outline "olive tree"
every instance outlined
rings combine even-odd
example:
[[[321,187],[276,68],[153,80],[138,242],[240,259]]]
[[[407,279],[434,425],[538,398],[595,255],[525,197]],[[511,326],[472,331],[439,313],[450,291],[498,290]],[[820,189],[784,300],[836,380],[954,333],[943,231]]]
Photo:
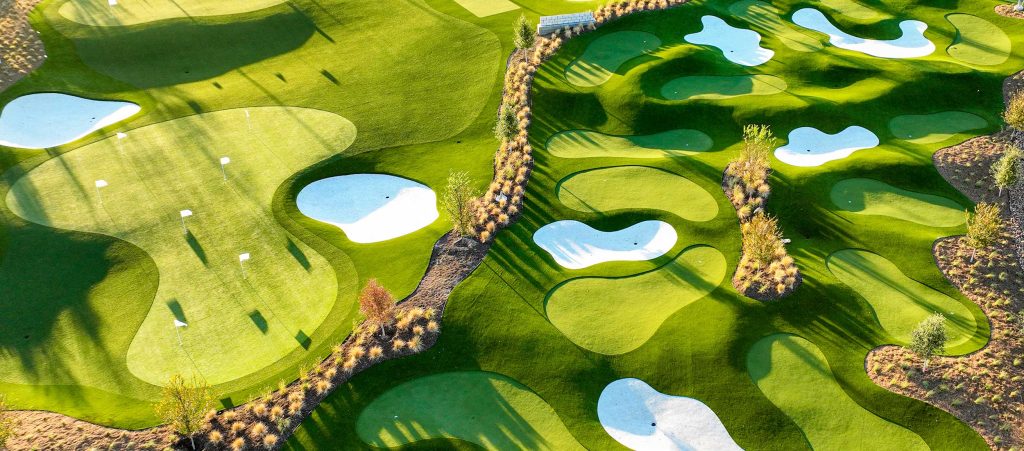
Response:
[[[931,358],[935,355],[944,352],[948,337],[945,324],[946,320],[942,313],[937,313],[930,316],[917,325],[912,332],[910,347],[911,351],[923,360],[923,364],[922,371],[927,371],[928,365]]]
[[[173,431],[182,436],[188,437],[191,443],[192,449],[196,449],[193,435],[200,431],[203,426],[205,416],[213,407],[213,400],[209,386],[203,381],[194,376],[188,381],[180,375],[173,375],[163,390],[161,399],[156,408],[157,413],[163,421],[171,427]]]

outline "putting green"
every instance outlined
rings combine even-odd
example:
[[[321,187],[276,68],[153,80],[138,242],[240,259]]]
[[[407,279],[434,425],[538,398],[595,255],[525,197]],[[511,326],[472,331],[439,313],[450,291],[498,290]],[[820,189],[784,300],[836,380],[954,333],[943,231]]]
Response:
[[[622,278],[584,278],[571,280],[553,289],[546,300],[545,309],[550,322],[577,345],[593,352],[609,355],[623,354],[637,349],[655,334],[665,320],[680,309],[706,296],[721,284],[726,274],[726,260],[722,253],[710,246],[695,246],[687,249],[665,266],[643,274]]]
[[[729,12],[738,18],[746,21],[756,28],[760,28],[761,34],[767,39],[777,37],[783,44],[791,49],[802,52],[812,52],[822,49],[823,45],[818,38],[807,33],[806,29],[798,28],[788,21],[782,19],[780,10],[771,4],[757,0],[743,0],[729,5]]]
[[[519,9],[519,6],[507,0],[456,0],[456,2],[476,16],[481,18],[503,13]]]
[[[213,0],[118,0],[117,5],[109,5],[108,0],[70,0],[59,8],[60,15],[71,21],[86,25],[110,27],[111,26],[124,26],[175,18],[236,14],[254,11],[283,3],[283,0],[257,0],[235,1]]]
[[[655,209],[668,212],[687,220],[699,222],[708,221],[716,217],[719,211],[715,198],[702,187],[682,176],[660,169],[641,166],[623,166],[591,170],[567,176],[558,186],[557,193],[559,201],[568,207],[578,211],[599,213],[625,209]]]
[[[852,19],[864,21],[869,20],[879,20],[890,17],[887,13],[884,15],[876,9],[866,6],[858,2],[851,0],[821,0],[820,4],[842,15]]]
[[[250,132],[244,110],[229,110],[190,116],[129,131],[126,139],[108,138],[47,161],[18,180],[7,194],[7,205],[16,214],[32,222],[58,228],[105,234],[133,243],[151,256],[159,271],[159,286],[152,306],[127,351],[128,368],[138,378],[159,386],[175,373],[195,372],[213,385],[231,381],[259,371],[305,345],[335,303],[338,281],[325,259],[285,231],[274,218],[270,206],[274,192],[284,180],[300,170],[347,148],[355,139],[356,127],[337,114],[302,108],[270,107],[250,109]],[[195,214],[187,219],[189,234],[185,236],[179,211],[189,209]],[[228,155],[227,181],[223,180],[219,158]],[[243,275],[240,266],[241,253],[251,253]],[[108,185],[97,189],[96,180],[102,180]],[[174,320],[189,324],[176,329]]]
[[[651,135],[633,136],[613,136],[593,131],[577,130],[565,131],[552,136],[545,147],[552,155],[562,158],[595,158],[602,157],[651,159],[677,155],[691,155],[712,149],[713,141],[708,135],[698,130],[678,129]]]
[[[602,36],[591,42],[581,56],[566,67],[565,72],[567,81],[574,85],[582,87],[592,87],[600,85],[608,81],[617,70],[625,63],[634,58],[655,51],[661,44],[661,40],[656,36],[650,33],[634,31],[621,31]]]
[[[951,14],[945,17],[957,30],[957,35],[952,45],[947,48],[947,53],[954,58],[969,64],[987,66],[998,65],[1007,61],[1011,52],[1012,44],[1008,35],[998,26],[982,18],[968,14]]]
[[[830,194],[832,202],[842,210],[867,215],[886,216],[935,227],[953,227],[963,224],[965,220],[962,206],[948,198],[904,190],[877,180],[859,178],[843,180],[834,185]]]
[[[988,121],[978,116],[970,113],[955,111],[943,112],[925,115],[905,115],[894,117],[889,123],[890,130],[897,138],[919,144],[931,144],[941,142],[951,138],[958,133],[984,128],[988,126]]]
[[[946,316],[949,340],[947,348],[963,343],[974,337],[978,330],[974,317],[969,309],[956,300],[906,276],[894,263],[879,255],[865,250],[845,249],[831,254],[826,261],[827,267],[837,279],[851,288],[867,301],[873,310],[880,325],[902,344],[909,343],[913,329],[923,320],[934,313],[941,313]]]
[[[802,338],[786,334],[778,334],[765,337],[754,344],[747,354],[747,369],[752,379],[768,399],[780,409],[802,429],[809,444],[814,450],[847,450],[853,444],[862,449],[911,450],[929,450],[927,444],[915,433],[881,418],[860,406],[837,382],[824,355],[816,345]]]
[[[663,86],[661,92],[662,96],[669,100],[708,99],[723,99],[746,95],[770,95],[783,92],[788,88],[787,84],[783,79],[770,75],[762,75],[715,76],[689,76],[677,78],[670,81]]]
[[[486,449],[533,449],[542,450],[583,449],[550,406],[529,388],[504,375],[479,371],[467,371],[436,374],[412,380],[390,389],[375,399],[359,414],[355,427],[360,439],[372,446],[384,448],[395,447],[433,438],[454,438],[474,443]]]

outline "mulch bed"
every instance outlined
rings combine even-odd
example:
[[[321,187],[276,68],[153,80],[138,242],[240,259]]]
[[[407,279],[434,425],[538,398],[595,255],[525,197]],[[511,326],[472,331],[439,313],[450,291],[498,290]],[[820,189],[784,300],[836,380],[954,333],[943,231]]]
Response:
[[[1020,19],[1024,19],[1024,11],[1015,11],[1012,6],[1014,5],[1004,4],[1002,5],[998,5],[995,9],[996,13],[1003,16]]]
[[[46,54],[44,45],[38,34],[28,22],[27,15],[42,0],[0,0],[0,91],[4,90],[41,65],[45,60]]]

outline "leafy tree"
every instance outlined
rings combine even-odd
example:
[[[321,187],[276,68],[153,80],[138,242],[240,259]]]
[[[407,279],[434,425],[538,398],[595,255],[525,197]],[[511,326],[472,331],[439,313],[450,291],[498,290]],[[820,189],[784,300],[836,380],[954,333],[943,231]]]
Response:
[[[1002,224],[999,207],[995,204],[981,203],[975,207],[975,214],[967,213],[967,244],[973,248],[972,261],[974,261],[978,250],[986,248],[994,242],[999,236],[1002,228]]]
[[[14,436],[14,429],[18,422],[8,414],[5,398],[0,394],[0,449],[5,449],[6,443]]]
[[[193,435],[200,431],[203,425],[205,416],[213,407],[213,400],[209,386],[194,376],[188,381],[180,375],[173,375],[165,387],[164,387],[161,400],[156,407],[157,414],[178,434],[189,438],[192,449],[196,449]]]
[[[992,167],[992,174],[996,184],[999,189],[999,196],[1001,196],[1003,190],[1014,186],[1017,184],[1019,177],[1021,153],[1020,149],[1010,146],[1003,155]]]
[[[370,279],[362,291],[359,298],[360,313],[364,315],[368,324],[375,328],[379,328],[382,333],[387,325],[394,317],[395,301],[391,292],[384,287],[375,279]]]
[[[512,141],[519,133],[519,121],[514,111],[510,108],[503,105],[494,129],[495,137],[502,142]]]
[[[928,317],[916,326],[912,333],[910,348],[915,354],[923,360],[923,371],[927,371],[930,358],[939,353],[944,352],[948,337],[945,325],[946,319],[941,313],[936,313]]]
[[[514,44],[519,50],[527,49],[533,46],[535,41],[535,31],[533,26],[526,17],[525,15],[521,15],[516,21],[514,29]]]
[[[474,230],[472,205],[476,197],[473,188],[473,182],[466,172],[453,172],[449,176],[442,200],[442,204],[453,225],[453,231],[464,237],[473,235]]]

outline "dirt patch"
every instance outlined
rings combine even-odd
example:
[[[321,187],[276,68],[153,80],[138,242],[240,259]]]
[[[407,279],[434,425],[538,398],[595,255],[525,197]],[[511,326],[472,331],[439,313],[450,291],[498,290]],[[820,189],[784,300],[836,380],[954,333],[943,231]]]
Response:
[[[1015,11],[1012,6],[1014,5],[1004,4],[996,6],[995,10],[997,14],[1007,17],[1015,18],[1020,19],[1024,19],[1024,11]]]
[[[0,91],[4,90],[41,65],[45,60],[46,54],[44,45],[38,34],[31,26],[28,21],[28,14],[42,0],[0,0]]]

